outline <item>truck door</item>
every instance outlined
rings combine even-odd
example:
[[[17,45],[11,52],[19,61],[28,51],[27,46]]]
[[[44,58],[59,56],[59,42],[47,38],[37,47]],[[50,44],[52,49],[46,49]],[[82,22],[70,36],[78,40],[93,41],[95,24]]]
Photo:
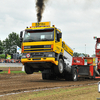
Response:
[[[61,52],[62,44],[62,33],[57,30],[55,32],[55,49],[57,53],[60,53]]]

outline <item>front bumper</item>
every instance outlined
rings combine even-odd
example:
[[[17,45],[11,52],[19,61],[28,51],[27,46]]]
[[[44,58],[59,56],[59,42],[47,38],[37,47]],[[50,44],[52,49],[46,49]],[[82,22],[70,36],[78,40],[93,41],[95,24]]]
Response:
[[[55,58],[51,57],[48,57],[44,58],[22,58],[21,61],[24,66],[24,63],[39,63],[46,62],[50,62],[56,65],[58,65],[58,61],[55,61]]]

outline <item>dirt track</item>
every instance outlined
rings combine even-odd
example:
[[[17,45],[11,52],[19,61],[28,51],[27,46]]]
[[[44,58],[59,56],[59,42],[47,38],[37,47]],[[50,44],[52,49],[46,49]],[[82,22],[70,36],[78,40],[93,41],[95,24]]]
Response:
[[[76,82],[61,80],[42,80],[42,78],[41,74],[33,74],[29,75],[25,74],[4,74],[6,75],[2,74],[4,75],[0,75],[0,95],[10,93],[14,93],[24,91],[30,90],[41,89],[53,87],[69,87],[75,85],[85,85],[97,83],[99,80],[90,80],[84,79],[82,80],[84,81],[80,80]]]

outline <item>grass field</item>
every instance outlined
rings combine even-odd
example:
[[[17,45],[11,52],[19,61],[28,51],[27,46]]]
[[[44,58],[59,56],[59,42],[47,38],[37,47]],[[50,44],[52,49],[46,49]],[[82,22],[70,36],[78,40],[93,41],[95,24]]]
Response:
[[[14,74],[25,73],[25,71],[9,71]],[[7,71],[4,71],[0,72],[0,74],[7,74],[9,72]]]
[[[4,96],[0,97],[0,100],[100,100],[100,93],[98,93],[98,85],[96,84],[97,85],[84,86],[80,87],[82,86],[78,87],[69,87],[57,89],[49,90],[35,92],[31,92],[16,94],[11,95],[7,96]],[[22,74],[26,72],[23,71],[11,71],[11,74],[18,74],[22,73]],[[8,71],[2,71],[4,72],[0,72],[0,74],[8,74]]]
[[[97,85],[93,85],[91,86],[77,87],[65,88],[50,90],[40,91],[36,92],[32,92],[24,93],[13,95],[8,96],[0,97],[0,100],[100,100],[99,97],[100,99],[100,93],[98,93],[98,87]]]

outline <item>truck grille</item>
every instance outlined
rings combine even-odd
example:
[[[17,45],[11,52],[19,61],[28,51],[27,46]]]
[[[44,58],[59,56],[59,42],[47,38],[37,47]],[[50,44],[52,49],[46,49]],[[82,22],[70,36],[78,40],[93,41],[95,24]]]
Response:
[[[44,55],[44,53],[32,53],[32,57],[43,57]]]
[[[25,52],[28,51],[50,51],[51,49],[51,45],[38,45],[34,46],[24,46],[24,50]]]

